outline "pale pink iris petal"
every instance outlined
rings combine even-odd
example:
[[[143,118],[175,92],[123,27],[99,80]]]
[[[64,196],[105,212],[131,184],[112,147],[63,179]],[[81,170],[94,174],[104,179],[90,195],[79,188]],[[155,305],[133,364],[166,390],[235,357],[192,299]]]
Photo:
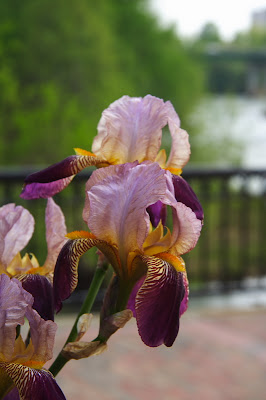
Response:
[[[129,163],[121,165],[112,165],[107,168],[101,168],[97,170],[93,171],[93,172],[90,178],[87,182],[86,185],[85,189],[86,193],[89,192],[91,188],[95,185],[99,183],[103,184],[104,179],[109,178],[115,175],[118,175],[125,174],[132,168],[138,165],[138,161],[133,163]],[[90,204],[88,195],[86,195],[85,199],[85,203],[83,211],[83,218],[86,223],[88,222],[89,215],[90,209]]]
[[[98,134],[95,138],[92,146],[92,150],[96,155],[106,158],[109,162],[118,164],[128,162],[149,160],[154,161],[160,148],[161,142],[162,129],[167,123],[167,115],[164,100],[148,95],[143,98],[132,98],[128,96],[124,96],[110,105],[103,113],[98,125]]]
[[[29,322],[30,326],[31,339],[33,344],[34,352],[30,360],[38,361],[44,363],[52,358],[53,354],[53,350],[55,335],[57,327],[56,323],[52,321],[48,320],[46,321],[40,317],[38,313],[34,310],[32,308],[28,308],[25,315]]]
[[[56,260],[61,249],[67,240],[65,236],[67,232],[64,215],[60,207],[56,204],[52,198],[49,198],[47,202],[46,212],[45,216],[46,230],[46,237],[48,252],[46,260],[44,264],[45,267],[53,270],[54,266],[55,266]]]
[[[172,207],[173,217],[173,228],[172,233],[171,252],[178,255],[184,254],[188,252],[194,248],[199,238],[202,226],[201,220],[197,219],[196,214],[188,207],[175,199],[175,193],[171,175],[167,170],[165,174],[167,181],[167,188],[165,197],[163,203],[168,205]]]
[[[126,263],[126,259],[129,252],[137,250],[141,250],[149,229],[149,218],[146,209],[149,205],[163,199],[166,187],[164,172],[155,162],[150,164],[142,164],[128,170],[128,166],[121,166],[117,174],[106,178],[102,181],[94,185],[87,194],[89,200],[90,208],[89,218],[87,222],[91,232],[101,239],[118,246],[122,264]]]
[[[6,268],[12,260],[27,244],[32,236],[34,228],[34,219],[32,215],[25,209],[21,206],[15,206],[15,204],[8,204],[0,208],[0,263]]]
[[[184,130],[180,128],[180,120],[173,107],[169,101],[165,103],[166,111],[167,109],[168,120],[168,124],[169,128],[172,138],[172,142],[171,151],[167,162],[166,167],[179,169],[184,167],[188,161],[190,157],[190,149],[189,138],[188,133]]]
[[[33,304],[33,297],[23,289],[21,283],[15,279],[10,280],[10,279],[6,274],[0,275],[0,302],[1,306],[0,311],[0,353],[2,353],[7,361],[12,358],[16,335],[16,325],[24,325],[24,318],[27,308]]]

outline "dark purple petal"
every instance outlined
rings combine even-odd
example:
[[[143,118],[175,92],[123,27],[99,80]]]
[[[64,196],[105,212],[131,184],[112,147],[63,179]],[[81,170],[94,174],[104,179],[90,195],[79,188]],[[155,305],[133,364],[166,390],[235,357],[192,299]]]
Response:
[[[144,343],[151,347],[155,347],[164,343],[167,347],[171,347],[175,340],[179,330],[179,313],[180,305],[183,299],[185,292],[182,273],[175,270],[175,268],[168,263],[156,257],[150,257],[142,256],[148,267],[147,277],[145,281],[138,292],[136,298],[136,317],[140,336]]]
[[[185,273],[183,273],[183,282],[185,290],[185,293],[182,301],[180,306],[180,310],[179,313],[180,317],[185,313],[188,307],[189,297],[189,285],[187,277]]]
[[[157,227],[158,223],[159,225],[160,220],[162,221],[162,225],[165,225],[167,213],[167,209],[165,204],[164,204],[160,201],[158,201],[154,204],[153,204],[147,208],[147,211],[150,217],[151,222],[153,226],[153,227]]]
[[[191,208],[192,210],[196,215],[197,219],[202,220],[203,220],[204,216],[202,207],[196,195],[189,184],[181,177],[180,176],[172,175],[172,179],[174,187],[175,193],[175,197],[177,201],[182,203]]]
[[[54,296],[54,301],[55,311],[58,312],[62,309],[62,301],[68,298],[75,289],[77,285],[78,281],[78,266],[80,257],[88,250],[95,245],[94,240],[92,239],[82,238],[80,239],[70,240],[64,245],[59,254],[56,264],[54,272],[53,288]]]
[[[12,389],[3,399],[4,400],[20,400],[20,398],[19,393],[17,388],[16,387]]]
[[[52,197],[56,194],[63,190],[72,180],[75,176],[74,174],[73,176],[59,180],[49,183],[32,183],[24,185],[22,192],[20,195],[20,197],[26,200],[28,200],[40,198],[47,198]]]
[[[41,317],[45,320],[54,320],[53,292],[52,286],[48,278],[44,276],[36,274],[25,274],[18,278],[22,283],[23,288],[28,292],[32,294],[34,301],[32,308],[36,310]]]
[[[136,317],[136,311],[135,307],[136,297],[138,292],[140,288],[143,284],[146,278],[146,276],[143,277],[137,281],[137,282],[134,286],[132,291],[131,292],[127,305],[127,309],[129,309],[133,312],[133,316]]]
[[[30,368],[19,364],[12,363],[8,363],[0,362],[0,368],[2,368],[13,381],[17,388],[20,396],[20,400],[66,400],[64,395],[60,388],[57,384],[53,376],[49,371]]]
[[[47,183],[62,179],[76,174],[86,166],[81,166],[82,159],[87,156],[72,155],[63,160],[44,169],[35,173],[31,174],[24,179],[26,184],[35,182],[42,183]]]
[[[72,155],[58,163],[52,165],[47,168],[32,174],[31,174],[25,178],[25,185],[21,194],[21,197],[25,199],[43,198],[47,198],[52,196],[64,189],[68,185],[75,175],[88,166],[94,166],[99,164],[104,161],[95,156],[83,155]]]

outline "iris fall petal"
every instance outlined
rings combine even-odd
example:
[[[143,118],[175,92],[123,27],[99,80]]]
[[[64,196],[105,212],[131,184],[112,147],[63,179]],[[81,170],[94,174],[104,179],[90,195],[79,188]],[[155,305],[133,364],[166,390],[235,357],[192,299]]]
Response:
[[[182,274],[181,272],[177,272],[170,264],[156,257],[143,257],[148,266],[148,270],[146,278],[143,284],[137,293],[135,306],[136,310],[136,316],[139,333],[144,343],[151,347],[155,347],[164,343],[167,347],[171,347],[179,331],[179,309],[185,293]]]
[[[18,364],[14,363],[10,363],[0,362],[0,367],[12,380],[16,386],[18,390],[21,400],[65,400],[65,397],[61,390],[57,384],[53,376],[49,371],[43,370],[39,370]]]
[[[112,265],[119,271],[121,269],[118,265],[119,261],[117,253],[114,248],[104,241],[96,239],[93,234],[91,237],[81,237],[73,240],[69,240],[63,247],[58,257],[55,268],[53,285],[55,310],[57,312],[61,311],[63,301],[69,297],[76,287],[78,282],[78,266],[80,257],[93,246],[95,246],[101,251],[102,251]]]
[[[103,161],[94,156],[80,155],[74,155],[68,157],[60,162],[52,165],[45,169],[30,175],[25,178],[25,185],[20,197],[25,199],[44,198],[51,197],[62,190],[70,183],[74,176],[88,166],[94,166],[99,164]]]
[[[23,288],[28,292],[31,293],[34,299],[34,302],[32,306],[44,320],[54,320],[54,311],[53,296],[53,292],[52,285],[50,281],[46,276],[37,274],[23,274],[17,277],[22,283]]]

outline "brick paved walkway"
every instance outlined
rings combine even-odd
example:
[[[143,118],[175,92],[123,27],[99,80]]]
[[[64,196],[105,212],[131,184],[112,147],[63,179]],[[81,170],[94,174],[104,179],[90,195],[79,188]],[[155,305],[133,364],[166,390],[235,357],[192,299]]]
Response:
[[[115,334],[109,341],[109,349],[102,355],[79,361],[70,361],[56,378],[68,400],[182,400],[266,400],[266,309],[259,309],[255,311],[231,311],[227,313],[221,310],[191,309],[182,318],[179,336],[173,347],[169,349],[164,347],[153,349],[146,347],[141,341],[137,333],[135,321],[130,321],[126,327]],[[56,347],[58,350],[66,337],[73,320],[71,316],[59,316],[57,320],[59,327]],[[97,316],[87,336],[87,340],[93,339],[97,332]]]

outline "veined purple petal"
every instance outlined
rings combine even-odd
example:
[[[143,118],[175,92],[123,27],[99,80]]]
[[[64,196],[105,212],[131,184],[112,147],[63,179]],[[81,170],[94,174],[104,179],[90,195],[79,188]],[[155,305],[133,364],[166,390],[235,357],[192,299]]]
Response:
[[[180,305],[183,299],[185,292],[183,281],[182,273],[177,271],[168,263],[156,257],[147,257],[143,257],[148,266],[148,271],[147,276],[143,284],[139,290],[136,297],[136,318],[140,336],[144,343],[151,347],[155,347],[164,343],[167,347],[172,346],[175,340],[179,330],[179,315]]]
[[[60,162],[52,165],[45,169],[30,175],[25,178],[25,185],[21,194],[21,197],[25,199],[44,198],[51,197],[65,188],[70,183],[74,176],[88,166],[95,166],[102,162],[102,160],[94,156],[80,155],[74,155],[68,157]]]
[[[137,281],[137,282],[134,286],[129,297],[128,304],[127,303],[127,308],[131,310],[133,314],[134,317],[136,317],[136,307],[135,309],[136,303],[136,297],[139,290],[143,284],[146,278],[146,276],[143,277]]]
[[[183,282],[185,290],[185,293],[182,301],[180,307],[180,316],[184,314],[186,311],[188,307],[189,297],[189,285],[188,281],[187,276],[184,272],[183,275]]]
[[[24,179],[26,184],[35,182],[42,183],[48,183],[68,177],[75,175],[83,169],[88,166],[88,158],[91,159],[91,158],[95,159],[95,157],[82,156],[78,155],[72,155],[59,162],[48,167],[40,171],[31,174]]]
[[[167,209],[165,204],[164,204],[160,201],[158,201],[154,204],[150,205],[147,209],[147,211],[150,217],[150,221],[151,221],[153,227],[157,227],[157,226],[161,220],[162,221],[162,225],[165,225],[167,213]]]
[[[93,239],[81,238],[83,239],[70,240],[64,245],[58,257],[55,268],[54,273],[53,287],[55,311],[58,312],[62,309],[62,301],[68,298],[75,289],[77,285],[78,281],[78,266],[80,257],[88,250],[95,245]]]
[[[57,384],[53,376],[49,371],[30,368],[19,364],[11,363],[0,362],[0,368],[5,371],[8,376],[12,379],[18,390],[21,400],[66,400],[63,393]],[[13,397],[10,398],[13,400]]]
[[[20,400],[20,398],[18,390],[15,386],[3,399],[4,400]]]
[[[174,185],[175,197],[177,201],[182,203],[191,208],[192,210],[196,215],[196,216],[199,220],[203,220],[204,215],[202,207],[196,195],[190,185],[182,177],[173,175],[172,177],[173,185]]]
[[[18,278],[22,283],[23,288],[28,292],[31,293],[34,299],[34,302],[32,306],[44,320],[54,320],[54,312],[53,295],[53,291],[52,286],[48,278],[45,276],[37,274],[24,274],[18,277]]]
[[[0,208],[0,263],[5,267],[7,267],[14,257],[26,246],[30,239],[32,235],[34,228],[34,219],[32,215],[25,209],[21,206],[15,206],[15,204],[7,204]]]
[[[47,198],[52,197],[56,194],[63,190],[64,188],[68,186],[75,176],[76,175],[72,175],[72,176],[52,182],[48,183],[31,183],[24,185],[22,192],[20,195],[21,198],[28,200],[42,198]]]
[[[96,238],[82,237],[73,240],[69,240],[63,247],[58,257],[55,268],[54,275],[53,285],[54,297],[55,311],[58,312],[62,309],[62,301],[68,298],[75,289],[78,282],[78,266],[80,257],[93,246],[96,246],[106,257],[117,273],[121,270],[117,253],[117,249],[105,242]]]

